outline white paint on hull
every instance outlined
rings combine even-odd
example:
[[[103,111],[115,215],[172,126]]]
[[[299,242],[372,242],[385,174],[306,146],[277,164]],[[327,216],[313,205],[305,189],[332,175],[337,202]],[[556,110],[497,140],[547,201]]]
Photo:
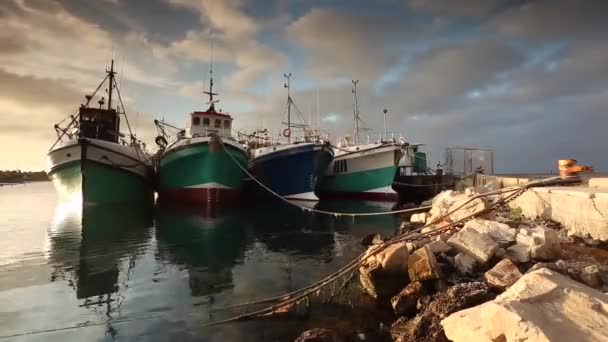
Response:
[[[207,189],[205,188],[212,189],[231,189],[231,188],[227,186],[220,183],[214,182],[211,182],[202,184],[188,186],[185,188],[192,188]]]
[[[202,137],[198,137],[186,138],[175,141],[174,143],[168,146],[164,153],[165,155],[173,150],[185,147],[189,145],[201,144],[202,143],[209,143],[213,139],[217,139],[217,137],[209,136]],[[228,145],[246,152],[246,150],[241,144],[234,140],[226,138],[220,139],[223,144]]]
[[[315,192],[305,192],[307,193],[302,193],[285,196],[285,198],[289,199],[300,200],[313,201],[317,201],[320,199],[313,193]]]
[[[145,156],[143,152],[135,147],[122,145],[110,142],[94,139],[86,139],[88,143],[86,156],[87,160],[104,164],[119,168],[123,170],[131,172],[143,177],[147,177],[149,166],[145,160]],[[80,161],[82,147],[80,143],[77,139],[72,139],[56,146],[54,149],[47,153],[45,171],[49,173],[62,165],[75,161]]]
[[[387,186],[379,188],[365,191],[365,192],[372,193],[382,193],[391,194],[396,193],[392,188],[391,186]]]
[[[400,156],[395,154],[400,154],[401,146],[396,144],[370,144],[366,145],[352,146],[345,149],[336,149],[334,161],[328,166],[327,175],[344,174],[367,171],[386,167],[395,166]],[[347,172],[334,173],[334,164],[339,161],[346,161],[347,167]],[[361,149],[356,150],[357,146]]]

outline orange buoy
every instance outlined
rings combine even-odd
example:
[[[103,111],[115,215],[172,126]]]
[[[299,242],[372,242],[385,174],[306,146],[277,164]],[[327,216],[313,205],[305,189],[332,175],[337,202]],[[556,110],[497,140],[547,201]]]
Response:
[[[558,160],[558,165],[559,173],[561,177],[565,177],[578,176],[578,173],[583,172],[592,172],[594,167],[579,165],[575,165],[577,161],[573,159]]]

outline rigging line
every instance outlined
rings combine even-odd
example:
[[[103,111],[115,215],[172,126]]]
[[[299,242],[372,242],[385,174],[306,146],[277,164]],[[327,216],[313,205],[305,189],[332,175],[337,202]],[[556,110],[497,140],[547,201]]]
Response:
[[[62,331],[78,329],[99,326],[103,326],[108,324],[108,322],[99,322],[97,323],[92,323],[84,325],[79,325],[71,326],[49,329],[32,331],[28,332],[9,335],[1,335],[0,339],[19,337],[47,333]],[[110,323],[111,324],[122,324],[137,321],[157,319],[165,318],[165,316],[145,316],[136,318],[117,320]]]
[[[204,325],[206,327],[225,323],[232,322],[272,313],[291,304],[298,304],[305,298],[321,289],[327,285],[336,281],[349,272],[354,271],[369,257],[377,254],[385,249],[393,243],[398,241],[396,238],[385,242],[370,250],[363,253],[358,257],[354,259],[352,265],[343,268],[343,271],[336,272],[304,289],[294,292],[299,294],[293,297],[288,298],[278,303],[259,310],[208,323]],[[520,188],[519,191],[512,194],[496,202],[490,207],[471,214],[455,222],[450,223],[443,227],[426,233],[419,233],[415,236],[407,233],[400,236],[403,240],[414,241],[438,235],[453,229],[457,229],[465,222],[478,216],[496,209],[499,205],[511,200],[525,192],[528,188]]]
[[[518,191],[521,191],[522,187],[519,187],[511,189],[501,189],[467,198],[469,199],[456,208],[419,228],[411,230],[403,234],[394,237],[385,241],[385,244],[393,242],[397,242],[401,239],[406,239],[411,237],[415,234],[421,233],[422,229],[433,225],[440,222],[465,206],[475,199],[492,195],[507,193],[514,193]],[[332,277],[342,272],[347,272],[350,267],[358,262],[363,258],[370,257],[364,252],[338,270],[322,279],[302,289],[296,290],[289,293],[266,299],[217,308],[213,309],[216,311],[232,308],[244,306],[268,303],[274,301],[281,299],[286,299],[298,293],[309,289],[320,283],[328,280]],[[373,255],[379,252],[386,247],[374,250]],[[445,229],[445,227],[440,228],[431,232],[431,233]]]
[[[383,212],[365,213],[352,213],[334,212],[322,210],[311,208],[306,207],[293,202],[282,196],[266,186],[260,181],[256,178],[234,158],[230,152],[225,148],[225,144],[223,142],[220,137],[221,144],[224,150],[236,165],[248,176],[259,185],[271,194],[285,202],[304,210],[305,211],[315,212],[317,213],[335,216],[351,216],[355,217],[360,216],[372,216],[387,215],[411,212],[423,211],[431,208],[431,206],[422,207],[418,208],[397,210]]]

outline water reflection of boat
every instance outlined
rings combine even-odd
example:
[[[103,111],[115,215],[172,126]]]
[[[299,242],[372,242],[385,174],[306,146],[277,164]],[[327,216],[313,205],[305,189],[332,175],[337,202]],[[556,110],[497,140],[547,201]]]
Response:
[[[133,206],[103,205],[81,208],[77,206],[71,210],[59,204],[49,232],[49,259],[54,265],[52,279],[64,278],[75,289],[77,298],[82,300],[81,307],[87,307],[98,313],[107,324],[108,333],[114,336],[117,332],[112,326],[113,317],[117,316],[124,297],[124,280],[120,277],[128,277],[138,257],[145,248],[151,237],[152,217],[151,208]],[[103,308],[100,313],[99,307]]]
[[[334,232],[331,227],[320,223],[318,214],[310,213],[284,203],[273,203],[262,210],[247,210],[247,216],[248,220],[251,224],[256,238],[265,244],[270,251],[293,254],[298,254],[306,256],[316,256],[320,255],[330,259],[333,255],[334,239]],[[272,215],[267,214],[272,211]]]
[[[394,215],[360,216],[354,218],[348,215],[337,216],[318,215],[319,224],[325,226],[331,227],[334,231],[343,232],[348,231],[350,235],[357,237],[362,237],[366,235],[371,231],[387,236],[393,235],[400,222],[398,217]],[[369,201],[343,200],[326,200],[318,202],[316,209],[340,213],[372,213],[387,212],[393,210],[393,204],[389,202]]]
[[[248,240],[242,225],[242,221],[239,212],[234,212],[225,213],[221,216],[211,216],[191,211],[170,211],[165,209],[160,211],[156,218],[156,234],[158,242],[158,258],[166,262],[185,267],[189,276],[189,284],[192,296],[203,296],[218,292],[222,289],[233,285],[232,272],[232,267],[243,259]]]

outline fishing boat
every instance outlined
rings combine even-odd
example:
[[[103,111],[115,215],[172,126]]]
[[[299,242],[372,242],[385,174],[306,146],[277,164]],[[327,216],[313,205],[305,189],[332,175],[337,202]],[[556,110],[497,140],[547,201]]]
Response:
[[[359,133],[367,129],[359,127],[361,120],[359,114],[357,98],[357,81],[353,81],[354,105],[354,139],[348,136],[340,140],[337,145],[333,147],[335,156],[326,173],[319,183],[315,192],[319,198],[335,198],[389,201],[398,199],[398,195],[391,187],[398,168],[398,163],[402,158],[407,145],[403,138],[388,137],[386,130],[386,109],[385,113],[385,134],[377,139],[370,139],[365,143],[360,142]]]
[[[281,123],[282,134],[283,138],[263,144],[267,146],[256,146],[250,150],[251,158],[249,164],[249,170],[252,175],[263,187],[255,193],[267,196],[272,193],[291,200],[300,200],[315,201],[319,199],[314,192],[317,182],[324,175],[335,154],[329,145],[329,141],[324,139],[306,124],[301,114],[295,106],[290,95],[290,74],[284,74],[287,80],[285,87],[287,91],[287,120]],[[291,113],[292,106],[295,108],[301,123],[292,122]],[[302,133],[300,137],[292,136],[292,130],[297,130]]]
[[[115,78],[114,61],[112,61],[110,69],[106,71],[107,75],[91,95],[86,95],[86,102],[73,114],[54,126],[58,137],[46,156],[46,171],[61,198],[81,200],[84,205],[126,202],[153,202],[153,170],[149,156],[145,153],[145,145],[132,134]],[[107,81],[107,104],[103,95],[97,102],[98,106],[93,106],[92,102],[98,92]],[[128,128],[128,134],[120,133],[121,116],[123,116]],[[114,91],[118,97],[118,102],[113,99]]]
[[[213,74],[211,68],[209,92],[203,92],[209,96],[208,107],[205,111],[195,111],[189,114],[186,129],[180,129],[157,120],[155,122],[159,131],[159,136],[155,139],[161,149],[160,156],[157,166],[159,181],[158,190],[160,202],[167,202],[188,203],[205,207],[226,206],[233,206],[239,202],[241,188],[248,157],[246,148],[233,136],[232,129],[233,118],[229,114],[216,109],[215,104],[219,101],[213,99],[220,94],[213,92]],[[169,144],[167,129],[173,129],[178,131]]]

